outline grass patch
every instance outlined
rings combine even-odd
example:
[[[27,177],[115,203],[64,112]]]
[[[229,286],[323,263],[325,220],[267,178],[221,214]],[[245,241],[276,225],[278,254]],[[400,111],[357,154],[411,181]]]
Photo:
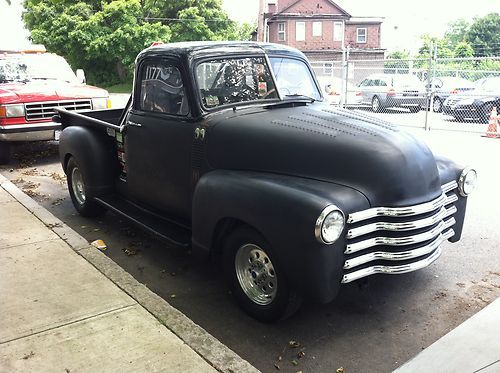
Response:
[[[132,82],[128,83],[124,83],[118,84],[112,86],[106,87],[104,88],[110,93],[131,93],[132,89]]]

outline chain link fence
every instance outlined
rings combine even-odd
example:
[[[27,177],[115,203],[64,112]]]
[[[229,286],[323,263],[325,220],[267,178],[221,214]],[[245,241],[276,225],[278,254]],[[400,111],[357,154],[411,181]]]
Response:
[[[500,57],[480,58],[394,59],[329,61],[315,61],[311,63],[328,103],[358,110],[370,111],[374,115],[404,125],[429,129],[455,130],[473,132],[486,132],[488,128],[488,121],[494,108],[500,111]]]

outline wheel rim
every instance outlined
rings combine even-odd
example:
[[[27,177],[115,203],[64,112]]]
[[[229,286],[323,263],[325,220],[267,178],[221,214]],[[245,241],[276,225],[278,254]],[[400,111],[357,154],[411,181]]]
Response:
[[[76,166],[72,171],[72,180],[71,185],[73,193],[77,201],[81,206],[85,203],[86,199],[85,189],[84,184],[83,178],[78,168]]]
[[[379,101],[377,97],[374,97],[374,98],[372,102],[372,107],[373,111],[378,111],[379,109]]]
[[[274,267],[268,255],[258,246],[254,244],[245,244],[238,249],[235,259],[235,269],[238,281],[242,290],[248,298],[258,305],[268,305],[273,301],[277,293],[278,283]]]
[[[442,107],[442,103],[440,99],[436,97],[433,102],[433,111],[436,112],[440,112]]]

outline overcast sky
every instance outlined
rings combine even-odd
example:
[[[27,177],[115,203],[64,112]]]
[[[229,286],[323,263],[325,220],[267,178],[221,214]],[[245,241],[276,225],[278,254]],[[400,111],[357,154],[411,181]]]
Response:
[[[483,16],[492,12],[500,12],[500,0],[478,0],[466,2],[462,0],[417,0],[413,1],[395,0],[338,0],[337,3],[353,16],[373,16],[385,18],[382,31],[382,47],[392,50],[397,49],[404,49],[412,51],[418,50],[419,45],[419,36],[425,33],[437,36],[442,36],[449,22],[460,18],[464,18],[470,21],[476,16]],[[20,0],[12,0],[12,5],[8,6],[5,0],[0,0],[0,48],[17,46],[27,43],[28,32],[24,30],[21,19],[22,8]],[[258,10],[258,0],[223,0],[224,6],[231,18],[240,22],[256,22]]]

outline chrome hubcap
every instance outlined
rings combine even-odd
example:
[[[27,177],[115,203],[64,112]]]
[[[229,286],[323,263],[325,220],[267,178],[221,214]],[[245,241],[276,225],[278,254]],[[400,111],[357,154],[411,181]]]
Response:
[[[439,112],[441,109],[442,104],[440,99],[436,98],[434,100],[434,104],[433,106],[434,112]]]
[[[373,111],[377,111],[379,107],[379,100],[376,98],[374,98],[372,103]]]
[[[235,268],[238,281],[242,289],[249,299],[259,305],[268,305],[273,301],[276,295],[278,284],[273,264],[267,254],[258,246],[254,244],[245,244],[238,249],[235,259]]]
[[[72,171],[72,185],[71,183],[72,190],[77,201],[80,205],[84,205],[86,198],[84,184],[82,175],[77,167],[75,167]]]

